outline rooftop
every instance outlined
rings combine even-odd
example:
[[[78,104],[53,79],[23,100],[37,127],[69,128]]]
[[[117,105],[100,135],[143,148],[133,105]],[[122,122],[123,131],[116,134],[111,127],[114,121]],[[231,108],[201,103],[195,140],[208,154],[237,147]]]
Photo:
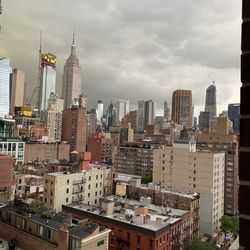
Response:
[[[89,206],[83,204],[79,205],[75,205],[71,204],[70,207],[84,211],[88,213],[94,214],[113,220],[119,221],[120,223],[124,223],[146,229],[156,232],[160,230],[165,227],[169,226],[175,223],[180,220],[182,216],[188,212],[187,210],[183,210],[171,208],[149,204],[143,205],[143,203],[139,201],[125,198],[121,198],[117,196],[111,196],[103,199],[108,202],[115,202],[114,212],[110,215],[105,215],[103,209],[101,208]],[[147,211],[143,214],[138,213],[138,208],[140,211],[144,210]]]

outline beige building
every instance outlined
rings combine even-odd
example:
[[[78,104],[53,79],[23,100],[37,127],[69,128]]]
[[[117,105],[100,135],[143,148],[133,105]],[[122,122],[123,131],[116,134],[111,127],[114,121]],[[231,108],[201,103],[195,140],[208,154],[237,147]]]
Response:
[[[16,107],[20,107],[24,105],[25,86],[25,73],[21,70],[17,69],[13,69],[13,71],[10,76],[10,114],[12,115],[14,112],[14,108]]]
[[[228,117],[217,117],[217,130],[214,134],[209,134],[203,133],[198,135],[197,140],[197,149],[204,151],[210,150],[211,151],[216,151],[225,152],[225,172],[224,177],[225,175],[224,186],[224,209],[226,214],[233,215],[238,212],[238,156],[239,140],[238,136],[229,132],[231,128],[230,122]]]
[[[99,200],[104,196],[110,194],[111,182],[112,173],[110,168],[99,165],[89,165],[92,167],[88,170],[72,174],[65,172],[48,173],[45,177],[44,196],[44,204],[46,208],[53,209],[57,211],[62,211],[62,205],[75,204],[81,204],[81,203],[92,206],[100,206]]]
[[[153,155],[153,182],[158,183],[163,187],[170,188],[174,191],[196,192],[200,194],[200,236],[207,234],[214,236],[218,233],[220,224],[219,223],[219,219],[224,215],[224,177],[225,153],[203,152],[196,151],[196,145],[194,142],[187,144],[175,144],[171,147],[163,147],[159,149],[155,149]]]

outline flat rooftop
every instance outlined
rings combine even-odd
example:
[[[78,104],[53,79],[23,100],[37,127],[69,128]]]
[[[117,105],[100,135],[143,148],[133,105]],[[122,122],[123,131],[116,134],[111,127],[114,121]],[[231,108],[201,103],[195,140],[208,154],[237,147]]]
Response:
[[[125,199],[115,196],[105,197],[105,200],[110,201],[115,201],[114,213],[110,215],[105,215],[101,208],[85,205],[86,204],[74,205],[72,204],[67,206],[79,210],[81,210],[88,213],[100,216],[106,218],[124,223],[146,229],[156,232],[160,230],[165,227],[169,226],[175,223],[180,220],[182,216],[190,211],[187,210],[183,210],[171,208],[164,207],[151,204],[143,205],[143,203],[139,201],[125,198]],[[135,209],[139,207],[140,208],[147,208],[149,212],[145,215],[136,215]]]

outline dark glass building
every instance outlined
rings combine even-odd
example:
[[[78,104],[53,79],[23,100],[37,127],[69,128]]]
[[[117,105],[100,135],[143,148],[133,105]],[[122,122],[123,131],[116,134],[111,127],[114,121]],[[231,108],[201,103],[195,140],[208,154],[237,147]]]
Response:
[[[239,129],[240,115],[240,104],[238,103],[234,104],[229,104],[228,107],[228,115],[229,119],[233,122],[233,130],[235,133],[239,133]]]

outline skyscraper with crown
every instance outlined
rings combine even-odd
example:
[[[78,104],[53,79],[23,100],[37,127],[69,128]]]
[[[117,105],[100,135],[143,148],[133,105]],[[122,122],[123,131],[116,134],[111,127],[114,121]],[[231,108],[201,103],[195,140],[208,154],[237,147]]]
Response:
[[[64,67],[63,77],[62,90],[62,96],[64,100],[64,108],[70,108],[71,105],[74,100],[74,99],[78,99],[82,92],[81,89],[81,68],[78,57],[76,56],[75,45],[75,37],[73,34],[73,39],[71,47],[71,52],[69,57],[66,61],[66,63]]]

